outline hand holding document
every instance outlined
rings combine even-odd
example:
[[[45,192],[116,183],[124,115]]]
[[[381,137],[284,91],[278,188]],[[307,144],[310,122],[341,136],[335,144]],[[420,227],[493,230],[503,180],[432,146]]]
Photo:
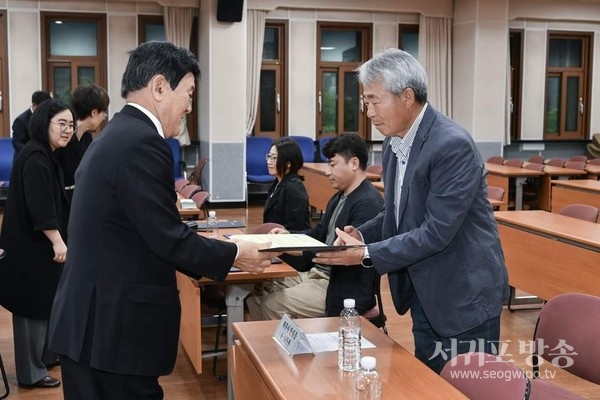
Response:
[[[271,258],[280,255],[280,252],[269,252],[270,242],[255,243],[247,241],[234,240],[238,247],[238,255],[234,262],[234,266],[243,271],[251,273],[258,273],[262,272],[271,265]]]
[[[318,251],[312,261],[316,263],[327,265],[332,265],[351,266],[360,264],[363,257],[365,244],[355,237],[360,235],[353,227],[344,227],[351,231],[348,233],[336,228],[336,233],[338,237],[334,243],[342,247],[347,247],[343,250],[338,252]]]

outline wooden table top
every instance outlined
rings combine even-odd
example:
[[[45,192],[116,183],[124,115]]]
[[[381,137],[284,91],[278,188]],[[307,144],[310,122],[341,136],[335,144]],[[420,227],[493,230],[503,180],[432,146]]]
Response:
[[[586,221],[558,214],[540,210],[529,210],[525,211],[498,211],[494,212],[497,222],[520,227],[526,230],[530,230],[582,244],[597,249],[600,253],[600,224]]]
[[[544,171],[539,171],[511,166],[507,165],[503,165],[485,162],[485,167],[488,173],[496,175],[511,177],[525,177],[540,176],[544,175]]]
[[[545,165],[544,169],[544,173],[551,176],[576,176],[587,175],[587,171],[568,168],[560,167],[549,165]]]
[[[237,337],[251,357],[259,373],[279,399],[302,400],[321,398],[334,400],[351,399],[355,373],[340,373],[337,363],[337,351],[324,352],[315,354],[302,354],[291,357],[271,338],[280,321],[258,321],[254,322],[233,323],[233,327]],[[467,399],[460,392],[369,322],[361,316],[362,335],[377,347],[363,350],[362,354],[375,356],[377,361],[377,369],[382,379],[382,399],[394,400],[409,399],[449,400],[454,399]],[[338,317],[294,320],[306,334],[338,331]]]
[[[587,179],[578,179],[576,180],[564,180],[552,181],[552,185],[558,186],[562,186],[570,188],[591,191],[600,193],[600,181]]]

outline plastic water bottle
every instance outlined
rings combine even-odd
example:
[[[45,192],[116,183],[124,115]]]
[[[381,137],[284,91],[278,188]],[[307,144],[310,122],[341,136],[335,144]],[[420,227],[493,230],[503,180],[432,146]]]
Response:
[[[217,216],[216,215],[216,211],[212,210],[208,212],[207,225],[207,233],[209,238],[217,238],[219,229]]]
[[[355,307],[355,299],[344,299],[344,308],[340,314],[339,325],[339,334],[338,363],[339,368],[343,371],[358,371],[361,352],[361,336],[360,317]]]
[[[354,400],[381,400],[381,378],[375,369],[376,365],[376,360],[374,357],[366,356],[362,358],[360,363],[361,369],[355,380]]]

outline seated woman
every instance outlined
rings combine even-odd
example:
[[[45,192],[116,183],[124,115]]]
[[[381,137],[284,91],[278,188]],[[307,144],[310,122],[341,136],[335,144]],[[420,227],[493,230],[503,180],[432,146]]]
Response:
[[[283,225],[286,229],[295,231],[310,229],[310,213],[307,193],[303,183],[303,178],[297,174],[304,162],[300,148],[293,139],[286,137],[275,140],[266,158],[269,174],[277,177],[269,190],[263,213],[263,222],[274,222]]]

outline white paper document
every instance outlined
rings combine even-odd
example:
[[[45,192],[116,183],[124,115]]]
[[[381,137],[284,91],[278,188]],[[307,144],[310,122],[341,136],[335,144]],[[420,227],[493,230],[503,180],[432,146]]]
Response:
[[[325,333],[320,333],[308,334],[306,335],[314,353],[324,352],[331,351],[338,351],[338,332],[327,332]],[[361,349],[372,348],[377,347],[372,343],[363,337],[361,337]]]
[[[240,234],[228,236],[230,239],[234,239],[248,241],[255,243],[264,243],[271,242],[271,247],[265,250],[266,251],[314,251],[331,251],[340,250],[353,247],[362,247],[365,245],[335,246],[329,246],[305,234]]]

